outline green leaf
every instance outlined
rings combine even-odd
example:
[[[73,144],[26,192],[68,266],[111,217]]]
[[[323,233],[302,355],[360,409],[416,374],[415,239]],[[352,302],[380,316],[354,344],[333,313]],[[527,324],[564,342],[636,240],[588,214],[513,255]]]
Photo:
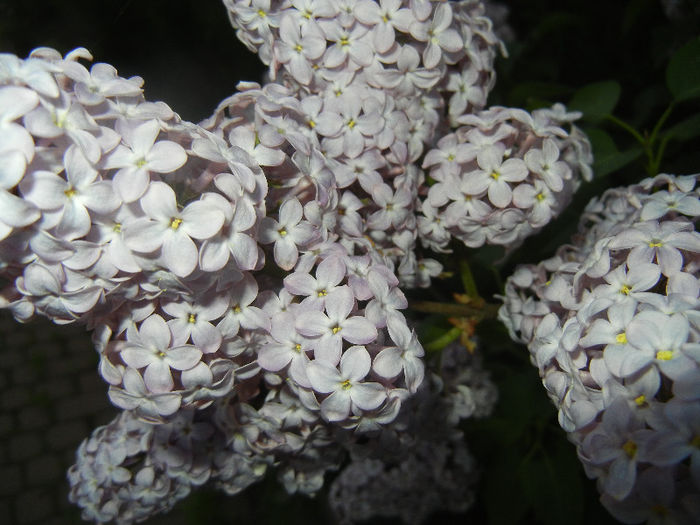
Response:
[[[527,501],[524,494],[523,485],[514,472],[519,456],[513,447],[504,448],[502,453],[498,454],[493,464],[484,472],[485,476],[483,495],[485,505],[488,516],[488,523],[494,525],[508,525],[517,524],[524,516],[528,509]]]
[[[527,459],[520,466],[518,470],[518,477],[524,489],[527,498],[534,509],[536,522],[545,525],[557,525],[564,523],[571,525],[578,525],[582,524],[583,508],[583,488],[580,469],[574,448],[562,438],[541,453]]]
[[[700,36],[689,42],[681,48],[674,54],[669,63],[666,72],[666,82],[669,89],[676,101],[681,101],[700,96]]]
[[[590,129],[586,131],[591,142],[593,151],[594,158],[593,169],[596,177],[602,177],[616,171],[637,159],[644,152],[641,147],[635,146],[627,150],[620,152],[609,134],[603,130],[599,129]]]
[[[619,84],[615,81],[605,81],[587,85],[576,91],[568,105],[568,109],[573,110],[582,111],[584,120],[591,122],[595,122],[603,119],[606,115],[611,114],[619,99],[621,89]]]
[[[700,114],[696,114],[680,122],[669,128],[664,132],[663,136],[671,138],[671,139],[683,141],[692,139],[700,135]]]

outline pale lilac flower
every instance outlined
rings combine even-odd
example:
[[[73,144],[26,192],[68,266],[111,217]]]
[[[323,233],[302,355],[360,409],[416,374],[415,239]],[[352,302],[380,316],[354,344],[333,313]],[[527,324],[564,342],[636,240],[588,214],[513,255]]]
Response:
[[[469,105],[473,108],[482,108],[486,103],[486,94],[479,82],[479,71],[473,67],[463,69],[460,73],[451,73],[446,87],[447,91],[454,92],[449,101],[449,113],[452,118],[457,117],[463,114]]]
[[[65,135],[72,141],[79,146],[86,158],[92,163],[96,163],[100,158],[102,154],[100,143],[93,133],[98,131],[99,127],[91,115],[66,92],[61,92],[59,97],[55,101],[53,105],[47,103],[36,108],[24,116],[24,125],[31,134],[38,137],[54,139]]]
[[[35,171],[26,176],[20,185],[20,189],[24,197],[41,209],[51,211],[55,216],[57,223],[54,228],[55,235],[68,240],[78,239],[86,235],[91,227],[91,218],[88,209],[102,215],[115,211],[121,203],[118,197],[114,194],[111,181],[97,180],[98,172],[94,169],[76,146],[70,146],[64,155],[65,179],[47,171]]]
[[[277,60],[288,68],[293,78],[303,85],[309,85],[313,76],[312,62],[321,57],[326,49],[326,40],[323,33],[315,23],[311,23],[300,26],[293,17],[286,15],[281,19],[279,33],[280,40],[276,41],[274,49]]]
[[[279,222],[270,217],[263,218],[260,225],[260,241],[265,244],[274,243],[274,251],[275,261],[282,269],[291,270],[297,262],[299,246],[303,246],[313,238],[314,230],[312,226],[302,219],[304,209],[295,197],[281,204],[279,211]]]
[[[169,416],[175,413],[180,408],[181,400],[180,395],[172,392],[160,393],[153,393],[148,390],[140,373],[132,368],[127,368],[124,373],[123,383],[124,389],[110,387],[108,394],[111,401],[117,406],[125,410],[133,410],[142,415],[156,420],[161,416]]]
[[[229,305],[229,299],[227,295],[217,294],[211,290],[201,295],[197,302],[179,301],[171,301],[160,304],[163,310],[172,317],[167,323],[175,341],[185,343],[191,338],[193,344],[203,353],[212,353],[217,351],[222,341],[221,332],[210,322],[221,318]]]
[[[342,67],[352,70],[369,66],[372,62],[374,53],[368,37],[368,28],[361,24],[355,24],[349,28],[343,27],[335,20],[320,22],[327,40],[334,42],[325,52],[323,60],[325,67],[332,69]]]
[[[190,203],[181,212],[178,208],[174,191],[164,182],[153,182],[140,201],[141,206],[148,217],[132,222],[125,231],[126,244],[132,250],[143,253],[149,253],[161,248],[161,259],[164,265],[179,277],[184,277],[192,273],[197,266],[198,250],[192,239],[206,239],[215,235],[223,225],[225,218],[221,211],[211,207],[201,200]]]
[[[173,339],[170,329],[161,316],[154,314],[142,322],[139,328],[134,327],[127,329],[127,345],[121,350],[120,355],[127,365],[135,369],[145,368],[143,375],[146,387],[153,393],[165,393],[171,391],[174,385],[171,369],[178,370],[186,370],[195,366],[201,360],[202,352],[194,346],[181,344],[177,346],[171,347]]]
[[[647,441],[652,433],[628,406],[626,400],[620,399],[607,407],[604,413],[602,422],[597,428],[587,435],[582,444],[581,452],[584,458],[598,466],[605,466],[606,470],[601,479],[601,483],[603,492],[618,500],[625,498],[633,489],[635,483],[638,462],[645,461]]]
[[[679,271],[683,265],[683,259],[680,249],[696,253],[700,251],[700,234],[694,231],[688,231],[692,228],[687,222],[673,221],[667,221],[660,223],[655,220],[634,225],[631,229],[617,235],[609,244],[610,249],[632,248],[627,259],[630,267],[641,264],[657,261],[664,275],[669,276]]]
[[[18,150],[23,154],[27,162],[31,162],[34,157],[35,147],[33,139],[25,127],[14,121],[32,111],[39,104],[39,98],[35,92],[25,88],[14,86],[1,86],[0,91],[0,153]]]
[[[159,120],[150,120],[136,123],[118,120],[116,127],[126,145],[120,145],[104,159],[104,169],[118,169],[113,178],[116,191],[125,202],[133,202],[140,198],[147,190],[150,179],[150,172],[161,173],[170,173],[184,165],[187,160],[187,154],[180,144],[166,140],[155,142],[161,131],[161,126]]]
[[[429,22],[422,22],[416,21],[411,24],[409,29],[412,36],[417,40],[423,42],[427,42],[427,46],[423,52],[423,62],[426,68],[434,68],[439,64],[442,57],[442,50],[450,52],[456,52],[462,49],[463,42],[458,32],[450,27],[452,20],[452,11],[451,6],[447,3],[440,3],[435,10],[433,17]]]
[[[25,174],[26,166],[26,159],[20,151],[7,151],[0,153],[0,241],[4,239],[12,232],[13,228],[28,226],[40,218],[41,212],[31,203],[10,192],[20,181]]]
[[[390,50],[395,41],[395,28],[405,33],[408,32],[412,17],[409,9],[403,8],[401,0],[380,0],[379,3],[368,0],[361,0],[355,5],[354,14],[357,19],[364,24],[372,27],[372,34],[374,47],[380,53],[384,53]]]
[[[386,322],[390,337],[396,346],[383,348],[374,359],[372,369],[379,375],[387,379],[391,379],[403,372],[404,380],[409,392],[415,393],[423,382],[425,371],[425,366],[423,362],[424,351],[417,337],[416,333],[408,328],[404,320],[394,316],[389,316]]]
[[[483,148],[477,155],[477,163],[481,169],[466,176],[464,180],[464,187],[471,195],[477,195],[486,190],[491,203],[500,209],[509,205],[512,199],[512,190],[509,183],[519,182],[525,179],[529,173],[522,159],[512,158],[504,160],[504,154],[503,147],[494,147]]]
[[[225,267],[232,256],[238,269],[245,271],[253,270],[257,266],[260,250],[256,241],[252,236],[254,227],[257,221],[257,215],[253,205],[245,196],[236,200],[234,209],[230,202],[219,195],[211,193],[203,196],[201,201],[222,211],[225,217],[224,223],[218,235],[205,239],[199,252],[199,263],[202,270],[208,272],[218,271]],[[215,182],[220,189],[223,187],[223,179],[232,180],[233,176],[229,174],[221,174],[215,178]]]
[[[248,330],[262,329],[269,330],[269,316],[261,309],[252,305],[258,295],[258,286],[257,282],[253,276],[247,272],[244,272],[242,278],[229,289],[229,303],[230,307],[216,327],[226,338],[232,337],[238,334],[241,327]]]
[[[315,306],[318,305],[322,308],[325,303],[325,299],[333,290],[337,288],[346,275],[346,268],[340,256],[332,255],[323,260],[318,266],[316,270],[316,278],[312,277],[309,273],[297,271],[287,276],[284,280],[285,287],[291,294],[306,296],[303,303]]]
[[[346,419],[353,410],[373,410],[379,407],[386,398],[385,389],[379,383],[362,381],[369,373],[371,365],[371,359],[366,349],[362,346],[353,346],[346,351],[340,360],[340,370],[330,363],[322,360],[314,360],[307,365],[307,373],[313,389],[317,392],[330,395],[321,402],[321,415],[329,421],[340,421]]]
[[[258,362],[263,369],[274,372],[278,372],[289,365],[287,372],[290,378],[303,387],[307,388],[311,387],[306,371],[306,366],[310,361],[306,353],[312,349],[309,341],[300,335],[295,328],[295,316],[288,312],[280,312],[272,317],[270,333],[274,341],[269,342],[261,347],[258,353]]]
[[[348,286],[339,286],[325,298],[325,309],[326,313],[313,309],[301,311],[297,314],[296,329],[303,335],[312,339],[315,360],[324,360],[334,365],[339,362],[342,350],[342,345],[344,340],[352,344],[366,344],[375,340],[378,334],[375,325],[362,316],[349,316],[355,307],[355,300],[352,292]]]
[[[543,141],[542,150],[532,149],[527,152],[524,157],[524,161],[530,171],[540,176],[551,190],[555,192],[561,191],[564,186],[564,181],[571,177],[571,169],[568,164],[560,160],[560,152],[554,140],[548,138]]]

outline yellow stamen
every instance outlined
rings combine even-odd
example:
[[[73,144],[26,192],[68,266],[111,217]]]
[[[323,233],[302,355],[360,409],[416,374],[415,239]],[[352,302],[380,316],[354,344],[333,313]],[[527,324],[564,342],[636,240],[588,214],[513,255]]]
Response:
[[[629,440],[621,447],[624,451],[628,456],[628,457],[632,458],[636,455],[637,449],[638,448],[637,444],[630,440]]]
[[[288,233],[285,228],[281,228],[278,232],[280,236],[285,237]]]
[[[64,194],[67,196],[65,197],[71,198],[75,196],[77,192],[74,188],[70,188],[66,190],[65,189]]]
[[[294,349],[295,351],[300,353],[302,348],[301,345],[302,344],[297,343],[294,347]]]
[[[309,120],[308,123],[309,127],[313,129],[314,127],[315,129],[316,125],[315,121],[311,120]]]
[[[257,12],[258,16],[262,17],[260,18],[265,18],[266,16],[266,12],[264,10],[260,9]]]
[[[455,160],[455,155],[453,154],[449,154],[447,158],[447,160],[451,162]]]
[[[356,123],[353,118],[347,124],[347,126],[351,129],[353,129],[355,127]]]
[[[242,310],[238,304],[237,304],[232,307],[233,312],[237,314],[241,313]]]
[[[177,230],[180,226],[182,222],[182,219],[178,218],[173,218],[171,221],[170,226],[173,230]]]
[[[166,353],[162,351],[158,351],[156,355],[160,358],[162,358],[166,357]]]
[[[121,230],[122,226],[121,223],[114,223],[113,227],[113,231],[117,233],[121,233],[122,229]]]
[[[340,332],[342,328],[339,326],[334,326],[332,329],[332,333],[335,334],[339,333]]]
[[[297,52],[301,52],[303,50],[303,46],[302,48],[301,44],[297,44],[295,47],[295,49]]]
[[[622,332],[616,336],[616,342],[619,344],[625,344],[627,343],[627,339],[626,334],[625,332]]]
[[[543,201],[545,199],[545,195],[541,192],[536,195],[536,199],[539,201]]]
[[[345,46],[349,45],[349,39],[346,37],[342,37],[339,42],[341,46]]]
[[[319,291],[318,290],[317,295],[319,297],[324,297],[328,295],[327,290],[325,289],[323,289]]]
[[[620,292],[621,293],[628,296],[631,291],[631,287],[625,284],[621,287]]]
[[[674,355],[672,351],[666,350],[661,350],[663,351],[658,351],[656,355],[656,359],[661,360],[667,361],[673,359]]]
[[[192,313],[190,315],[189,313],[188,322],[191,323],[195,323],[196,321],[196,315]]]
[[[494,180],[498,180],[500,176],[500,173],[496,172],[498,171],[493,171],[490,175],[490,177],[494,179]]]
[[[341,388],[344,390],[349,390],[352,386],[350,380],[346,380],[341,383]]]
[[[142,158],[143,159],[139,159],[136,163],[136,167],[140,168],[144,166],[146,164],[146,160]]]
[[[662,242],[654,241],[648,243],[649,247],[655,248],[664,246]]]
[[[646,403],[646,399],[645,395],[641,394],[634,399],[635,404],[640,407],[644,406]]]

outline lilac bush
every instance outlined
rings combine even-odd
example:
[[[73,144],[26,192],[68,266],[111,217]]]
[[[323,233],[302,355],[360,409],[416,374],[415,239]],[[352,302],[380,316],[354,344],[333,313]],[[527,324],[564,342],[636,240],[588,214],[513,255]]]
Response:
[[[22,323],[39,314],[59,324],[78,322],[90,330],[111,402],[124,412],[84,441],[69,472],[70,498],[92,522],[133,523],[165,511],[206,482],[236,495],[273,470],[288,493],[317,494],[328,472],[341,470],[330,485],[330,502],[340,520],[348,523],[382,515],[414,522],[439,509],[464,510],[470,505],[478,470],[459,429],[460,421],[490,414],[498,394],[468,340],[443,349],[440,366],[428,366],[404,290],[429,287],[445,270],[435,254],[450,253],[456,243],[475,249],[491,243],[512,251],[562,213],[583,180],[592,179],[590,142],[574,122],[582,115],[559,104],[535,111],[486,105],[495,82],[494,59],[506,50],[480,1],[223,0],[238,38],[268,66],[267,83],[244,82],[199,125],[184,121],[164,103],[145,101],[141,77],[123,78],[108,64],[83,65],[93,58],[83,47],[65,54],[39,47],[26,59],[0,54],[0,267],[7,284],[0,301]],[[596,201],[585,217],[593,226],[578,248],[564,247],[557,259],[518,271],[507,285],[503,319],[515,337],[527,344],[590,475],[599,479],[605,503],[615,515],[639,511],[633,502],[654,487],[652,474],[684,476],[677,494],[696,477],[696,464],[677,466],[693,453],[696,369],[697,238],[691,218],[699,214],[694,178],[663,178],[641,184],[624,199]],[[647,419],[632,410],[627,393],[638,406],[666,405]],[[642,195],[663,183],[670,186],[645,201]],[[626,231],[640,215],[649,225]],[[608,475],[613,464],[626,475]],[[631,358],[626,344],[641,350]],[[540,300],[527,296],[536,285]],[[666,402],[669,392],[683,400]]]

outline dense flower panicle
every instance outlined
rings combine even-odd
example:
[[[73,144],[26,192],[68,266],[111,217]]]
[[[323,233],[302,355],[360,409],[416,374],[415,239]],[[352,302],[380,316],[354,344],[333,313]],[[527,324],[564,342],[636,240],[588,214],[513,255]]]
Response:
[[[559,410],[559,421],[575,444],[588,475],[597,478],[604,505],[626,523],[640,523],[648,511],[645,501],[651,477],[665,471],[670,486],[653,500],[680,523],[692,523],[700,481],[700,463],[695,458],[700,402],[699,303],[698,264],[700,260],[700,238],[695,225],[700,213],[700,196],[697,186],[698,176],[659,175],[631,187],[609,190],[599,199],[592,199],[582,216],[580,233],[572,245],[562,246],[554,257],[536,265],[520,266],[506,284],[505,304],[498,313],[515,339],[527,344],[547,391]]]
[[[588,142],[570,122],[577,114],[565,114],[562,105],[556,105],[550,110],[537,110],[531,115],[522,110],[497,107],[460,117],[459,121],[467,125],[442,138],[435,148],[426,154],[423,164],[434,181],[423,204],[419,232],[426,245],[444,249],[452,235],[471,247],[478,247],[486,243],[503,245],[511,249],[556,217],[568,203],[583,179],[590,180],[590,163],[592,159]]]

